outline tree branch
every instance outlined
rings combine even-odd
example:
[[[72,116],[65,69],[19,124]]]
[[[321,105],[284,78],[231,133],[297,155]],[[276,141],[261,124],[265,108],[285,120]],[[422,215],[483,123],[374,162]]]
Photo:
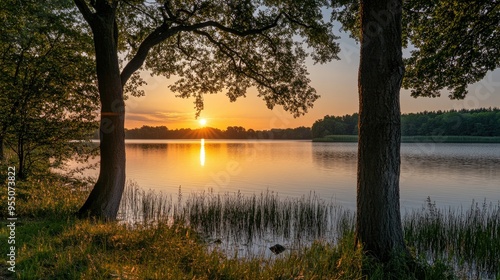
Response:
[[[310,29],[314,28],[315,27],[306,24],[302,22],[295,19],[287,13],[283,13],[286,19],[287,19],[291,22],[303,27]]]
[[[84,0],[74,0],[74,2],[86,21],[90,24],[93,24],[94,19],[94,15]]]
[[[201,62],[201,60],[196,57],[195,57],[188,53],[186,49],[182,46],[181,41],[181,33],[178,33],[177,36],[177,47],[184,55],[190,59],[195,60]]]
[[[151,48],[178,32],[171,30],[164,22],[160,27],[156,28],[153,32],[148,35],[140,45],[136,53],[133,58],[129,61],[122,71],[121,75],[121,83],[122,87],[124,86],[133,73],[139,69],[143,64]]]
[[[164,6],[163,4],[164,9],[163,11],[165,12],[168,17],[167,19],[164,15],[164,20],[175,20],[176,16],[173,13],[170,8],[170,1],[165,1]]]
[[[132,4],[128,1],[124,0],[122,1],[133,9],[136,10],[145,15],[155,22],[156,24],[160,24],[159,23],[156,17],[155,17],[149,13],[140,8],[135,5]]]
[[[121,74],[121,84],[124,86],[133,73],[139,69],[143,64],[151,48],[179,32],[187,31],[188,32],[198,30],[207,27],[214,27],[225,32],[241,37],[258,34],[277,26],[279,20],[282,14],[280,13],[274,20],[272,23],[263,27],[255,29],[249,29],[244,31],[240,31],[236,29],[227,27],[215,21],[208,21],[190,25],[181,25],[170,28],[170,26],[165,23],[160,26],[144,39],[135,55],[124,68]]]
[[[220,49],[220,51],[232,60],[233,64],[240,73],[256,82],[260,85],[265,87],[276,93],[275,89],[268,84],[270,84],[265,76],[253,70],[252,67],[247,67],[252,74],[246,72],[236,61],[233,55],[231,55],[228,51],[232,53],[241,61],[246,65],[250,65],[240,54],[225,44],[216,40],[208,33],[203,31],[195,30],[194,33],[204,36],[211,42]]]
[[[217,22],[213,21],[209,21],[201,23],[198,24],[199,28],[194,28],[197,29],[205,27],[214,27],[223,31],[242,37],[246,36],[251,35],[259,34],[265,31],[277,26],[278,22],[281,17],[282,14],[280,13],[271,24],[265,26],[261,28],[253,29],[249,29],[244,31],[240,31],[236,29],[227,27]]]

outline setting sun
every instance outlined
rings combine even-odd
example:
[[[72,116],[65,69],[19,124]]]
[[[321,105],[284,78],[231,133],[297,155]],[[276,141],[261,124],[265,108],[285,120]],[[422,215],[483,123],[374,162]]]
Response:
[[[206,119],[201,119],[200,118],[199,123],[201,126],[205,126],[207,122]]]

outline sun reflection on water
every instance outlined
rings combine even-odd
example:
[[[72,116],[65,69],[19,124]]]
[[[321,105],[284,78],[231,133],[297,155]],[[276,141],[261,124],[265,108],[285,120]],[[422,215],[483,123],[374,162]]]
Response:
[[[203,166],[205,165],[205,145],[204,147],[205,142],[204,139],[201,139],[200,144],[200,165]]]

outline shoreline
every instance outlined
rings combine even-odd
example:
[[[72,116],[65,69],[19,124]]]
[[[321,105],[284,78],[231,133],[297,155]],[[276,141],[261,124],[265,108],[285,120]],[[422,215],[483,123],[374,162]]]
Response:
[[[500,143],[500,136],[452,136],[440,135],[438,136],[402,136],[401,142],[404,143]],[[312,142],[358,142],[358,135],[329,135],[324,137],[318,138],[313,138]]]

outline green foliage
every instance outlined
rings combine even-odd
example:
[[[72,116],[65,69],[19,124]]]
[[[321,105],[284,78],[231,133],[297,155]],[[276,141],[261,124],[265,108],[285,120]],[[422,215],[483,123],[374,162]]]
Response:
[[[431,111],[426,111],[419,113],[402,114],[401,119],[401,127],[403,139],[409,142],[422,140],[436,142],[448,141],[452,142],[469,141],[474,138],[467,138],[461,139],[457,136],[478,136],[487,137],[500,136],[500,109],[496,108],[482,109],[439,111],[435,112]],[[330,116],[326,116],[321,120],[317,120],[312,127],[313,138],[323,138],[329,135],[357,135],[357,113],[340,117]],[[420,139],[408,136],[435,136]],[[496,141],[493,137],[490,141]]]
[[[500,67],[500,6],[498,1],[483,0],[465,1],[454,0],[434,1],[408,0],[403,2],[403,41],[405,47],[411,47],[411,57],[404,59],[406,71],[402,87],[411,89],[412,96],[417,97],[421,96],[432,97],[440,96],[442,90],[450,90],[449,97],[453,99],[463,99],[468,91],[467,86],[483,79],[488,72]],[[341,0],[334,3],[333,17],[342,23],[342,29],[348,31],[354,39],[360,40],[360,6],[359,1],[349,0]]]
[[[450,90],[450,98],[457,99],[463,99],[468,92],[467,86],[483,79],[488,71],[492,71],[500,66],[500,6],[498,1],[478,0],[464,2],[455,0],[433,1],[410,0],[405,2],[404,14],[408,39],[416,49],[411,51],[411,57],[405,60],[406,72],[403,87],[412,89],[412,96],[439,96],[441,90],[446,89]]]
[[[1,17],[0,44],[0,89],[2,93],[0,100],[0,141],[16,155],[18,177],[24,178],[32,173],[45,170],[49,167],[60,164],[62,160],[74,154],[87,155],[92,147],[80,141],[88,139],[91,133],[97,126],[95,120],[98,100],[94,69],[92,42],[82,26],[76,10],[66,1],[51,1],[50,4],[30,1],[3,1],[0,5],[5,14]],[[69,144],[70,139],[78,141]]]
[[[349,34],[351,38],[352,38],[359,42],[361,35],[361,31],[360,8],[360,1],[354,0],[340,0],[336,1],[332,1],[332,8],[333,6],[332,17],[338,21],[342,24],[341,29]]]
[[[16,181],[16,214],[24,219],[37,218],[65,216],[74,214],[84,201],[89,192],[85,183],[73,180],[53,174],[48,174],[39,178],[29,178],[24,181]],[[1,217],[6,218],[8,211],[6,210],[7,204],[1,204],[0,209]],[[0,198],[7,202],[7,192],[1,192]],[[7,178],[1,178],[2,182]]]
[[[326,115],[322,120],[318,120],[313,124],[311,129],[313,138],[318,138],[333,134],[336,135],[357,135],[358,131],[358,114],[354,113],[353,115],[347,115],[340,117]]]

